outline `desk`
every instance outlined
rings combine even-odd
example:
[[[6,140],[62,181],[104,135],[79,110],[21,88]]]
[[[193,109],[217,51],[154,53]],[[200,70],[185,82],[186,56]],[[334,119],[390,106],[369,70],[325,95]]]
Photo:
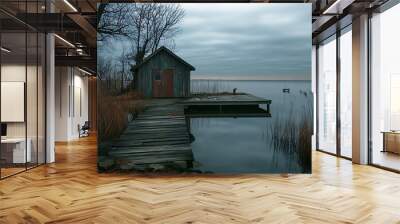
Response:
[[[26,142],[25,142],[25,138],[7,138],[5,139],[1,139],[2,151],[2,158],[6,160],[6,163],[12,163],[16,164],[21,163],[31,162],[31,139],[28,138]],[[25,145],[27,145],[26,150],[25,152]],[[28,144],[26,144],[27,141]]]
[[[385,131],[387,132],[382,132],[383,134],[383,152],[390,152],[398,154],[400,154],[400,132],[398,131],[394,132],[390,131]]]

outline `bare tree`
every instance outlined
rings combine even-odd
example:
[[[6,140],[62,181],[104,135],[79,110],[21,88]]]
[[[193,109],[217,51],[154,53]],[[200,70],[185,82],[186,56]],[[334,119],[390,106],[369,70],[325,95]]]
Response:
[[[128,17],[131,10],[128,4],[119,4],[103,3],[98,6],[98,10],[97,15],[98,13],[97,23],[98,41],[102,41],[107,39],[111,37],[120,36],[128,36],[129,30],[129,23],[127,23]]]
[[[153,53],[160,45],[164,41],[172,39],[179,30],[178,24],[181,22],[184,16],[184,11],[179,4],[147,3],[149,4],[136,4],[131,8],[130,19],[131,23],[129,35],[129,38],[132,42],[132,48],[133,58],[137,64],[141,63],[144,57],[149,53]]]
[[[130,68],[131,66],[130,61],[132,61],[132,59],[131,54],[126,51],[124,47],[121,53],[119,57],[118,55],[118,61],[120,65],[121,83],[121,91],[122,93],[125,87],[125,81],[128,81],[130,77]]]
[[[112,64],[110,60],[106,60],[105,58],[100,56],[99,58],[98,56],[97,71],[98,75],[97,76],[99,80],[105,80],[110,76],[111,72]]]
[[[123,83],[129,74],[132,80],[132,86],[134,86],[133,70],[127,67],[131,67],[129,62],[133,62],[137,64],[141,63],[145,56],[152,53],[164,44],[170,44],[174,45],[173,39],[179,30],[178,26],[185,14],[183,8],[178,4],[148,3],[105,3],[98,6],[98,31],[99,35],[98,40],[102,41],[111,38],[122,37],[130,43],[130,50],[128,53],[124,50],[116,62],[121,65],[121,69],[117,69],[121,72],[121,90],[124,88]],[[107,70],[112,66],[107,62],[99,69]],[[113,63],[112,67],[117,67]]]

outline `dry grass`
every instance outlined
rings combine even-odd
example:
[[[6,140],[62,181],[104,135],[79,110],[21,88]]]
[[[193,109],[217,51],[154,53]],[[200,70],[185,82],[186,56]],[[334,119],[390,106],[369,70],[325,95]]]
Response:
[[[298,155],[297,157],[298,163],[303,165],[303,172],[306,173],[311,173],[311,162],[312,164],[311,156],[312,140],[311,140],[313,132],[313,115],[312,106],[309,106],[305,105],[302,113],[301,116],[300,122],[298,126],[298,133],[297,137],[298,147]]]
[[[105,92],[102,91],[100,101],[98,105],[98,113],[99,117],[98,122],[98,137],[100,142],[107,141],[120,136],[125,129],[129,120],[136,116],[140,112],[144,109],[143,97],[139,94],[131,91],[117,96],[113,95],[109,95]]]

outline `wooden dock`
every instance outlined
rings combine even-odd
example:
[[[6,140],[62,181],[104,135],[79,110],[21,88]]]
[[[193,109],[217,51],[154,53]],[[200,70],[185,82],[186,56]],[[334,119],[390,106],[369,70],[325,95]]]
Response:
[[[129,123],[127,128],[119,139],[113,142],[112,151],[108,153],[118,164],[122,164],[121,169],[132,169],[141,170],[168,165],[180,166],[184,168],[191,167],[193,156],[190,144],[190,136],[184,113],[183,106],[177,103],[178,100],[164,99],[166,100],[157,100],[133,121]]]
[[[223,105],[254,105],[267,104],[267,105],[271,104],[271,100],[269,100],[255,96],[250,94],[239,93],[237,94],[215,95],[195,96],[181,102],[181,104],[182,104],[186,106],[205,106],[214,105],[218,106]]]
[[[163,170],[169,167],[178,168],[191,168],[193,163],[193,157],[189,127],[190,123],[187,121],[192,117],[257,117],[263,117],[270,116],[269,111],[269,105],[271,101],[248,94],[238,94],[234,95],[228,95],[201,97],[193,97],[189,99],[156,99],[148,100],[146,109],[138,117],[128,124],[126,129],[121,136],[112,143],[111,150],[107,153],[122,170],[145,170],[149,169],[158,170]],[[260,104],[268,104],[268,111],[259,107]]]
[[[215,95],[193,96],[192,98],[182,101],[181,103],[185,108],[185,115],[188,117],[270,117],[270,105],[272,101],[249,94],[239,93],[237,94]],[[261,108],[260,105],[266,105],[266,109]]]

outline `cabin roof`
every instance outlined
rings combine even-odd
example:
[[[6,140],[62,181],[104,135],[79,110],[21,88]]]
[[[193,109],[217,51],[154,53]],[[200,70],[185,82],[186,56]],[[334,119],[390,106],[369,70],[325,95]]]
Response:
[[[192,65],[187,62],[180,57],[178,56],[170,50],[164,46],[162,46],[148,56],[144,58],[144,60],[140,64],[133,66],[133,70],[137,70],[149,61],[155,56],[163,51],[165,52],[177,60],[184,65],[190,68],[191,71],[194,71],[195,69]]]

